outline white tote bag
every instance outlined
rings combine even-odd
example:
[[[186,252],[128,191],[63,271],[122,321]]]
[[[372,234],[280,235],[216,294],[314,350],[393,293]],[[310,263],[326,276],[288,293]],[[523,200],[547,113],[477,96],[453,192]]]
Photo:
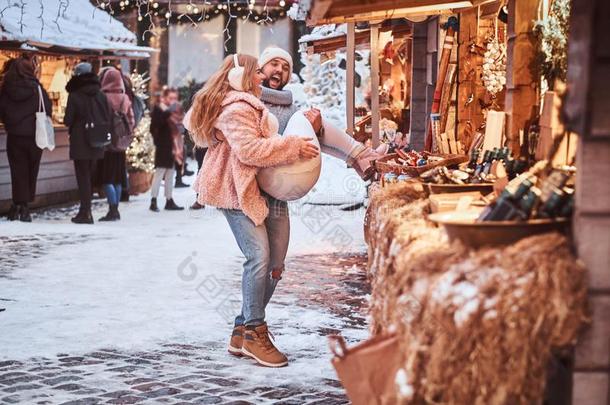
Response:
[[[35,115],[36,119],[36,134],[35,132],[37,146],[41,149],[48,148],[51,152],[55,147],[55,136],[51,118],[47,116],[46,111],[42,90],[40,86],[38,86],[39,98],[39,103],[38,110]]]

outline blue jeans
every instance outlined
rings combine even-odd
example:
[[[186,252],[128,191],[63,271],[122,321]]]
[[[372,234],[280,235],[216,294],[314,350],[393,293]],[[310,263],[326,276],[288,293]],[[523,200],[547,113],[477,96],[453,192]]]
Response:
[[[105,184],[103,185],[107,200],[109,205],[118,205],[120,200],[122,189],[122,185],[120,184]]]
[[[287,203],[267,197],[270,212],[264,223],[257,227],[241,210],[221,209],[227,220],[239,247],[246,259],[243,266],[242,283],[242,310],[235,320],[235,325],[259,325],[265,322],[265,309],[272,296],[284,268],[284,263],[289,243],[290,227]]]

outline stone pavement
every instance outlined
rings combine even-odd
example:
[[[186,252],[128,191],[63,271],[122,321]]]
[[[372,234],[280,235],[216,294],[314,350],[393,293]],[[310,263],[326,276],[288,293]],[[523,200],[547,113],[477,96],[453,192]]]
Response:
[[[349,403],[339,382],[325,377],[314,384],[303,384],[298,381],[286,381],[282,383],[256,384],[250,382],[246,373],[234,371],[236,362],[251,362],[253,368],[258,367],[252,360],[231,358],[226,352],[226,342],[204,341],[197,344],[166,343],[142,352],[128,352],[107,348],[84,353],[59,353],[53,358],[32,358],[26,361],[0,361],[0,404],[127,404],[138,403],[171,404],[344,404]],[[322,307],[341,319],[345,327],[365,329],[366,325],[367,295],[369,291],[364,272],[366,257],[360,254],[303,255],[289,260],[284,278],[276,294],[297,298],[293,301],[304,307]],[[57,243],[70,243],[69,239],[59,235],[34,235],[26,237],[3,240],[3,245],[12,253],[0,256],[1,277],[10,277],[10,268],[17,265],[19,247],[31,252],[32,245],[42,250]],[[335,329],[318,328],[301,332],[322,335],[340,332]]]

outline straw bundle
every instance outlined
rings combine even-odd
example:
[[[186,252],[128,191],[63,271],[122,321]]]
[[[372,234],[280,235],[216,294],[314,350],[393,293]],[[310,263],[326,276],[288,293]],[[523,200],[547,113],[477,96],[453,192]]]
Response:
[[[397,332],[402,338],[402,350],[398,355],[405,359],[404,366],[396,376],[396,390],[405,404],[533,404],[542,402],[548,363],[552,350],[574,343],[579,329],[586,318],[586,272],[571,252],[569,241],[559,234],[547,234],[526,238],[511,246],[473,251],[458,243],[450,244],[442,230],[434,227],[425,220],[428,209],[427,202],[414,184],[405,184],[372,191],[369,212],[369,274],[373,288],[371,300],[372,333]]]

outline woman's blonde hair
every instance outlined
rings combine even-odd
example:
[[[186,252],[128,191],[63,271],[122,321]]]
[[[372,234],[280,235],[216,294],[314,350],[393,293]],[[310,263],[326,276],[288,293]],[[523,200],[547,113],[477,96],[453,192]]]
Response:
[[[213,144],[215,122],[220,114],[222,109],[221,105],[226,95],[231,89],[228,79],[228,73],[234,66],[233,54],[225,58],[219,70],[210,77],[202,89],[197,92],[193,99],[192,110],[190,118],[190,134],[196,145]],[[251,93],[258,97],[260,96],[261,90],[259,86],[255,85],[253,80],[258,70],[258,61],[255,57],[244,54],[238,54],[239,65],[244,69],[242,80],[242,85],[243,91]]]

